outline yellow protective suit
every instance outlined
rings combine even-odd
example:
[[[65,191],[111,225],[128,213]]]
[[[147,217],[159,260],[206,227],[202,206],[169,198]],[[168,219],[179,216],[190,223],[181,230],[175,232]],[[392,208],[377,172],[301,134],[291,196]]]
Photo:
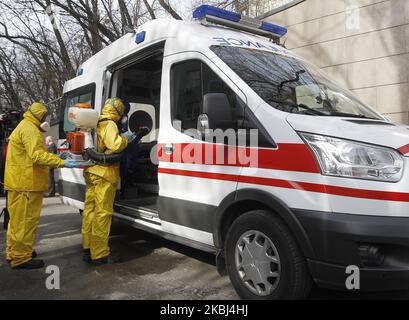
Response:
[[[113,213],[113,207],[117,185],[120,177],[119,163],[108,165],[100,164],[89,168],[84,171],[84,176],[86,183],[86,188],[85,205],[83,213],[82,229],[83,243],[83,248],[91,250],[91,259],[95,260],[109,256],[110,252],[108,243]],[[98,140],[97,151],[108,154],[119,153],[123,151],[128,145],[128,138],[119,136],[119,131],[116,124],[121,118],[125,111],[125,107],[120,99],[109,99],[106,103],[102,111],[97,128],[97,138]]]
[[[39,129],[40,121],[48,112],[45,106],[39,103],[34,103],[24,115],[24,118],[12,133],[9,139],[6,162],[5,173],[5,188],[8,192],[8,208],[10,216],[10,220],[7,233],[7,260],[11,260],[11,266],[15,267],[28,261],[31,260],[32,251],[42,206],[43,192],[47,190],[48,186],[48,167],[62,168],[65,162],[55,155],[47,152],[45,148],[43,138]]]

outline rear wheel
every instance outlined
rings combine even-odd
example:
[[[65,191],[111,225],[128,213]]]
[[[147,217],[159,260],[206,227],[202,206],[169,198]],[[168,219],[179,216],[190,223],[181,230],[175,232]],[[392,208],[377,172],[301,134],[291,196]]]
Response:
[[[287,299],[303,299],[307,297],[311,289],[312,281],[307,268],[306,261],[289,229],[280,218],[267,211],[259,210],[246,213],[234,221],[227,235],[225,250],[227,269],[234,288],[241,298],[251,300],[260,299],[264,300]]]

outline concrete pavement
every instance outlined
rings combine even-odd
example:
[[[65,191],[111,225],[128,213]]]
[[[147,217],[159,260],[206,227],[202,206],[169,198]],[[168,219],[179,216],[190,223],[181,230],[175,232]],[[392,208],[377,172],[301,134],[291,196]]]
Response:
[[[44,205],[37,236],[35,248],[41,258],[45,260],[47,266],[56,264],[60,271],[60,290],[50,290],[46,288],[46,279],[51,275],[42,270],[12,270],[5,260],[5,231],[0,229],[0,299],[189,299],[213,299],[217,300],[238,299],[227,277],[220,277],[215,269],[214,256],[209,254],[174,243],[118,223],[113,224],[111,246],[121,253],[123,259],[121,263],[96,267],[88,265],[82,261],[81,234],[80,235],[81,218],[77,210],[61,204],[59,198],[44,199]],[[372,295],[339,293],[325,290],[314,289],[310,299],[355,299],[378,298],[409,298],[409,293],[389,293]],[[5,204],[5,200],[0,199],[0,210]]]
[[[49,275],[43,270],[12,270],[5,260],[5,230],[0,230],[0,299],[238,299],[227,277],[222,278],[216,272],[213,256],[205,253],[169,242],[115,222],[112,231],[111,246],[122,254],[123,262],[116,264],[96,267],[88,265],[82,261],[81,237],[80,233],[81,217],[75,209],[60,204],[59,198],[45,199],[35,247],[40,259],[44,259],[47,265],[55,265],[59,267],[61,274],[60,290],[48,290],[44,284]],[[0,200],[0,208],[4,207],[4,201]]]

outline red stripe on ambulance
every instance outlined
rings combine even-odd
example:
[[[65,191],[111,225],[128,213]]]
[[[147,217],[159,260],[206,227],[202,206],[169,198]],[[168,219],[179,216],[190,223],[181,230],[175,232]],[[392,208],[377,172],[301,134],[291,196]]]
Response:
[[[159,168],[158,171],[161,174],[176,175],[188,177],[226,181],[238,182],[242,183],[267,186],[281,188],[292,189],[325,194],[348,197],[375,200],[393,201],[402,202],[409,202],[409,193],[392,192],[358,189],[311,183],[267,178],[226,174],[204,172],[184,170],[180,170],[163,168]]]
[[[158,156],[160,162],[208,165],[228,166],[237,167],[251,167],[265,169],[312,173],[321,173],[310,150],[304,144],[279,144],[277,149],[246,148],[212,144],[201,144],[173,144],[173,154],[167,155],[162,149],[164,145],[159,146]]]
[[[406,145],[398,149],[399,152],[403,155],[405,155],[409,153],[409,144],[407,145]]]

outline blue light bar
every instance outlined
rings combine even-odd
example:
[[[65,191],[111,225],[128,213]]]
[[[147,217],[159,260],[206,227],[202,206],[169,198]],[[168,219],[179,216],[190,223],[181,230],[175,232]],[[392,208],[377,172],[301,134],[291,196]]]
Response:
[[[263,21],[261,27],[260,27],[262,30],[269,31],[273,33],[278,35],[278,36],[282,37],[287,34],[288,30],[285,28],[281,26],[269,23]]]
[[[215,7],[208,5],[203,5],[197,8],[196,8],[194,12],[193,13],[193,18],[195,19],[199,19],[199,20],[204,18],[208,15],[217,17],[223,19],[235,22],[240,22],[241,18],[241,15],[237,13]]]
[[[232,28],[265,36],[282,38],[287,32],[287,29],[278,25],[273,24],[269,23],[245,16],[243,16],[240,14],[208,5],[202,5],[194,10],[193,14],[193,18],[199,20],[203,23],[209,22],[227,26]]]

